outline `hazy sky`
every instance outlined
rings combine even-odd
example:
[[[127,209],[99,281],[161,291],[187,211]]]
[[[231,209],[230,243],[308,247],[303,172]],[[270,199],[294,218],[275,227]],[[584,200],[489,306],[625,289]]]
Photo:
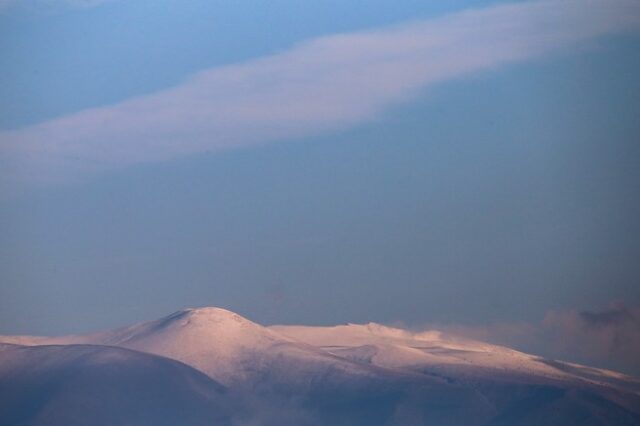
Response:
[[[394,0],[146,1],[0,0],[0,333],[54,334],[92,330],[160,316],[185,306],[222,305],[263,323],[403,322],[407,324],[476,324],[538,322],[551,312],[605,309],[612,301],[640,304],[640,3],[634,0],[547,0],[518,2]]]

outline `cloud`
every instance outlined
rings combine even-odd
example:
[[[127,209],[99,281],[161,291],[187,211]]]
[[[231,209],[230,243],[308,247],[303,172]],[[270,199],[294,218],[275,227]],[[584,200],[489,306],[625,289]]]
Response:
[[[0,12],[2,12],[10,8],[15,2],[15,0],[0,0]]]
[[[618,302],[603,310],[592,312],[552,312],[546,315],[542,325],[544,336],[552,343],[559,354],[566,354],[577,353],[581,358],[611,363],[611,365],[618,366],[640,372],[640,323],[640,306],[627,306]]]
[[[601,329],[611,327],[617,327],[627,323],[635,322],[636,317],[631,310],[620,304],[616,304],[616,306],[602,311],[596,312],[583,311],[578,314],[580,318],[586,327],[593,329]]]
[[[387,108],[409,100],[431,85],[512,63],[532,59],[598,36],[640,29],[640,3],[635,0],[542,0],[464,11],[443,17],[373,31],[327,36],[308,41],[281,53],[240,64],[218,67],[197,73],[176,87],[109,106],[87,110],[22,129],[0,132],[0,153],[4,159],[3,170],[8,177],[47,180],[148,162],[165,161],[176,157],[303,137],[336,130],[374,119]]]
[[[104,3],[111,2],[117,0],[0,0],[0,12],[5,11],[15,6],[25,6],[36,10],[43,7],[47,9],[61,7],[84,8],[95,7]]]
[[[453,334],[517,348],[526,351],[561,360],[579,362],[623,371],[633,374],[640,374],[640,310],[640,306],[628,306],[619,302],[613,302],[605,309],[594,311],[549,311],[540,323],[499,323],[482,326],[460,326],[454,325],[437,327]]]

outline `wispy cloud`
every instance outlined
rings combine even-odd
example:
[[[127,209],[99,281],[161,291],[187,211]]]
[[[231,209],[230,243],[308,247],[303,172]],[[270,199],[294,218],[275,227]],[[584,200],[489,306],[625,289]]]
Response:
[[[640,372],[640,306],[628,306],[619,302],[614,302],[604,309],[593,311],[552,311],[547,313],[540,323],[499,323],[475,326],[435,326],[451,333],[476,339],[514,347],[549,357],[570,361],[574,361],[616,369],[636,374]]]
[[[14,0],[0,0],[0,12],[2,12],[10,8],[15,2]]]
[[[167,160],[179,156],[296,138],[335,130],[373,119],[387,108],[410,99],[430,85],[511,63],[533,59],[596,37],[640,28],[640,2],[633,0],[541,0],[466,11],[435,19],[372,31],[337,35],[310,40],[282,53],[239,64],[208,69],[192,76],[178,86],[151,95],[134,98],[115,105],[87,110],[26,128],[0,133],[0,148],[6,164],[5,171],[15,177],[49,179],[72,173],[103,170],[132,164]]]
[[[81,8],[94,7],[107,2],[115,1],[117,0],[0,0],[0,13],[15,6],[26,6],[32,9],[37,9],[42,7],[47,8],[64,7]]]

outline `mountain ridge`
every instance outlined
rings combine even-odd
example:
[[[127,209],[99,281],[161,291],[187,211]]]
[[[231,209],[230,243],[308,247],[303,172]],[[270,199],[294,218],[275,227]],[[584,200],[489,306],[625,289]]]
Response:
[[[263,326],[226,309],[211,307],[183,309],[161,318],[111,330],[83,335],[55,337],[21,336],[0,336],[0,342],[5,346],[45,348],[89,346],[133,351],[180,362],[202,373],[233,392],[240,399],[236,406],[256,413],[257,419],[272,418],[273,423],[259,421],[253,424],[283,424],[304,413],[296,424],[411,424],[468,425],[525,424],[530,417],[551,425],[570,424],[585,416],[599,419],[594,424],[607,424],[607,417],[618,419],[616,424],[640,424],[640,380],[605,370],[545,359],[508,348],[468,339],[462,339],[436,330],[416,332],[374,323],[341,325],[330,327],[290,326]],[[281,412],[272,412],[274,406],[281,407]]]

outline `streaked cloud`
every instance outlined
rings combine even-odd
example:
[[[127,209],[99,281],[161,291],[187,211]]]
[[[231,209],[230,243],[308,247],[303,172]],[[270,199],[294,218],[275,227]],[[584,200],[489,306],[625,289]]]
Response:
[[[281,53],[239,64],[218,67],[197,73],[175,87],[108,106],[83,111],[28,127],[0,133],[0,146],[7,178],[47,181],[141,163],[163,161],[186,155],[262,144],[334,131],[374,119],[393,105],[411,100],[431,85],[513,63],[529,60],[564,49],[599,36],[640,29],[640,2],[633,0],[543,0],[464,11],[440,18],[371,31],[336,35],[310,40]]]

